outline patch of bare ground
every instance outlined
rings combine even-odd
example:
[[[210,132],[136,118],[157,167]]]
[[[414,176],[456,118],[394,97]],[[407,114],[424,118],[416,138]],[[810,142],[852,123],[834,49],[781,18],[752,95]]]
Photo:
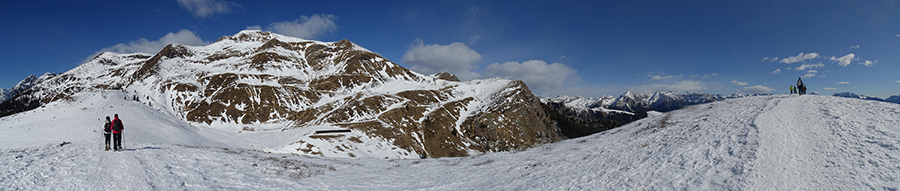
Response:
[[[350,75],[333,75],[325,78],[312,80],[309,86],[316,90],[330,91],[334,91],[343,88],[350,88],[362,85],[362,84],[374,82],[371,76],[360,74],[352,74]]]

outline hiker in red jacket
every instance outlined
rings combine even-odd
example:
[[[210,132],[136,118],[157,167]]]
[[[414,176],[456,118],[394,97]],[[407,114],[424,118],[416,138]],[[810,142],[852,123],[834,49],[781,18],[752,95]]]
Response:
[[[114,150],[117,151],[121,149],[122,149],[121,138],[121,134],[124,127],[121,121],[118,116],[118,113],[113,116],[115,117],[113,121],[112,122],[112,131],[114,142],[113,140],[114,146]]]

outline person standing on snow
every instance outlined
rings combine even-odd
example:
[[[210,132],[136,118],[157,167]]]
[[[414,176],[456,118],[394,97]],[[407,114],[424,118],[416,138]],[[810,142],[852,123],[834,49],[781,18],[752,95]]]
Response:
[[[118,116],[118,114],[114,114],[115,119],[112,122],[112,131],[114,142],[114,150],[117,151],[121,149],[122,149],[121,138],[121,134],[124,127],[121,121]]]
[[[802,92],[802,94],[806,94],[806,91],[807,89],[805,85],[804,86],[800,88],[800,92]]]
[[[107,152],[110,148],[110,144],[111,130],[112,128],[110,118],[109,116],[106,116],[106,121],[102,128],[103,130],[103,134],[105,138],[105,149]]]
[[[794,86],[792,84],[789,88],[790,92],[790,94],[794,94],[795,90]]]

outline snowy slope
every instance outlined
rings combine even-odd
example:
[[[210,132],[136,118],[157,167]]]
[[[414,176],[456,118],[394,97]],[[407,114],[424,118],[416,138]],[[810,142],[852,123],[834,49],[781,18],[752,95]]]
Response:
[[[4,129],[0,137],[3,141],[0,148],[18,148],[33,147],[58,144],[64,141],[82,144],[99,142],[101,126],[105,123],[105,116],[113,117],[114,114],[119,114],[126,129],[123,135],[125,142],[145,142],[171,144],[206,145],[211,146],[224,146],[228,145],[216,140],[222,140],[214,134],[201,135],[202,130],[140,103],[123,99],[127,96],[119,91],[97,91],[95,92],[85,92],[74,95],[81,101],[74,102],[53,102],[34,110],[0,118],[0,128]]]
[[[410,190],[418,189],[437,190],[897,190],[900,185],[900,104],[824,96],[775,95],[733,99],[698,105],[649,117],[606,132],[545,145],[519,152],[499,152],[468,157],[413,160],[391,160],[313,157],[273,154],[233,148],[180,146],[160,142],[189,141],[183,139],[154,136],[162,131],[132,132],[128,150],[121,152],[99,151],[99,144],[86,139],[62,146],[43,146],[44,142],[32,144],[36,146],[0,149],[0,188],[16,190],[110,190],[114,189],[147,190]],[[45,140],[73,138],[61,132],[85,132],[93,127],[76,126],[74,131],[48,127]],[[8,138],[24,132],[5,126],[0,126],[2,144],[15,144]],[[38,116],[16,115],[11,119],[4,118],[3,125]],[[162,140],[141,140],[139,136],[155,137]],[[199,137],[207,137],[201,130]]]

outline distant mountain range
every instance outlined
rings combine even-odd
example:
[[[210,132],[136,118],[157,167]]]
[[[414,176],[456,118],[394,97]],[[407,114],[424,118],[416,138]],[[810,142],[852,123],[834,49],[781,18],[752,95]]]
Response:
[[[733,94],[725,96],[718,94],[712,94],[697,92],[671,92],[637,93],[628,91],[617,97],[608,96],[600,97],[561,96],[549,98],[542,98],[542,102],[546,103],[554,111],[565,114],[569,119],[555,119],[559,121],[568,121],[571,129],[569,133],[577,132],[573,135],[584,135],[604,131],[648,116],[648,112],[667,112],[689,106],[723,100],[765,95],[769,94]],[[833,96],[900,103],[900,95],[894,95],[887,99],[882,99],[865,95],[860,95],[848,92],[834,94]],[[573,133],[566,136],[572,137]]]
[[[900,104],[900,95],[893,95],[886,99],[882,99],[877,97],[870,96],[862,94],[857,94],[849,92],[843,92],[839,93],[836,93],[832,96],[839,97],[854,98],[866,100],[881,101],[887,102],[896,103]]]

